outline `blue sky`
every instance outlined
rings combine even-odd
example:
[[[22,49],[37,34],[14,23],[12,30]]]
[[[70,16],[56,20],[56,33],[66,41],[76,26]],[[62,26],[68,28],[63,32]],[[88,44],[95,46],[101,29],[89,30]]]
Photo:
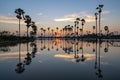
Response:
[[[102,28],[104,31],[103,27],[107,25],[110,29],[112,31],[116,30],[120,31],[120,22],[119,24],[120,15],[119,17],[120,12],[119,7],[120,9],[120,4],[119,6],[120,0],[0,0],[0,9],[1,7],[0,14],[0,27],[1,31],[3,29],[11,30],[11,27],[13,30],[11,31],[14,31],[18,29],[17,24],[18,26],[17,21],[18,21],[15,16],[17,15],[14,12],[15,9],[18,8],[22,8],[26,13],[24,14],[30,15],[33,21],[35,21],[37,26],[38,26],[38,29],[42,27],[46,28],[49,27],[53,28],[58,27],[62,28],[63,27],[66,25],[71,24],[69,25],[74,25],[73,20],[74,19],[77,17],[84,18],[86,19],[86,23],[84,28],[87,30],[88,28],[89,30],[95,25],[94,18],[94,13],[98,11],[95,8],[100,4],[104,4],[102,18]],[[25,24],[22,24],[22,30],[24,30],[26,29]],[[81,28],[81,25],[80,26]]]

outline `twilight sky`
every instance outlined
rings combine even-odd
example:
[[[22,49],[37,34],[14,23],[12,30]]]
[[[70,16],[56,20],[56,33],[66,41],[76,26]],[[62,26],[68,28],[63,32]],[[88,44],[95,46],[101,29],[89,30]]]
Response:
[[[119,31],[120,33],[120,9],[119,11],[120,5],[120,0],[0,0],[0,31],[2,30],[17,31],[18,29],[18,19],[16,18],[16,14],[14,13],[15,9],[20,8],[24,10],[26,15],[30,15],[33,21],[35,21],[37,26],[38,26],[38,31],[41,27],[45,28],[49,27],[51,28],[55,28],[57,27],[62,28],[66,25],[74,25],[73,20],[78,17],[80,18],[84,18],[86,21],[86,23],[84,27],[84,30],[92,30],[92,26],[96,25],[95,24],[94,15],[95,12],[97,12],[96,7],[100,4],[104,4],[102,16],[102,22],[101,20],[102,25],[101,28],[104,32],[104,26],[109,26],[110,31]],[[21,28],[22,32],[25,32],[26,27],[24,23],[25,22],[21,22],[22,24]],[[81,24],[79,27],[81,28]]]

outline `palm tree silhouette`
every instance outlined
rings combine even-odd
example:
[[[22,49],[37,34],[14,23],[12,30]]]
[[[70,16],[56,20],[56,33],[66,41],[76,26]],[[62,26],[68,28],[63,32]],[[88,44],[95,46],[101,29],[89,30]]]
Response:
[[[82,38],[83,36],[83,27],[85,23],[85,19],[81,19],[82,25],[81,23],[82,27]]]
[[[96,23],[96,38],[97,36],[97,17],[98,13],[95,13],[95,17]]]
[[[36,35],[37,33],[37,25],[36,27],[35,22],[32,21],[31,26],[33,30],[32,32],[31,30],[32,34],[32,35]]]
[[[94,29],[95,31],[95,26],[93,26],[93,34],[95,34]]]
[[[26,24],[27,28],[27,39],[29,37],[28,32],[28,30],[31,25],[31,17],[29,15],[25,15],[25,22],[27,25]]]
[[[78,31],[79,25],[78,27],[80,19],[81,18],[76,18],[76,21],[74,21],[75,24],[74,33],[77,34],[77,38],[78,36]],[[77,27],[77,31],[76,33],[76,29]]]
[[[80,35],[82,35],[82,29],[80,27],[79,31],[80,29]]]
[[[41,28],[40,27],[41,33],[41,38],[43,34],[43,30],[45,29]]]
[[[108,26],[105,26],[104,29],[106,33],[105,33],[108,38],[108,33],[109,31]]]
[[[103,4],[99,4],[101,5],[97,5],[99,6],[95,9],[98,9],[99,17],[99,38],[101,36],[100,34],[101,28],[100,30],[101,25],[100,21],[101,23],[101,17],[102,9],[104,5]]]
[[[58,29],[60,28],[56,27],[57,33],[58,35]]]
[[[54,29],[50,30],[52,31],[52,37],[54,35],[53,32],[54,34]]]
[[[44,28],[43,30],[44,34],[44,38],[45,38],[45,34],[46,30]]]
[[[24,16],[25,12],[20,8],[16,9],[15,8],[15,13],[18,15],[16,16],[19,20],[19,38],[20,36],[20,21],[23,17],[24,19]]]
[[[48,37],[50,37],[50,27],[46,28],[48,29]]]

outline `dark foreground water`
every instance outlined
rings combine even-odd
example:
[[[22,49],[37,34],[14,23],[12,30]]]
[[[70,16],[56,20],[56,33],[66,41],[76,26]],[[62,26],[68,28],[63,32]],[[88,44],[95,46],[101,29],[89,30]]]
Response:
[[[107,41],[101,42],[97,42],[97,43],[93,41],[67,40],[53,39],[55,40],[38,40],[32,43],[31,42],[22,44],[18,44],[13,46],[0,46],[0,80],[120,80],[120,42]]]

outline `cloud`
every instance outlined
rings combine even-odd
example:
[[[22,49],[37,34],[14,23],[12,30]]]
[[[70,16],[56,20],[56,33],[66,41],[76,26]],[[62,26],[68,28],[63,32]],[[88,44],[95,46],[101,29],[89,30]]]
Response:
[[[57,18],[53,20],[55,21],[59,21],[68,22],[74,22],[77,17],[80,18],[82,17],[83,18],[87,21],[85,22],[94,22],[95,20],[94,15],[89,14],[86,12],[81,12],[79,13],[74,13],[66,15],[61,18]]]
[[[109,14],[111,12],[106,10],[101,13],[103,14]]]
[[[73,18],[57,18],[59,19],[54,19],[54,21],[62,21],[66,22],[67,21],[71,21],[71,22],[75,19]]]
[[[86,11],[85,11],[78,13],[74,13],[63,16],[64,17],[54,19],[54,21],[58,21],[61,22],[59,21],[64,22],[74,22],[76,18],[81,18],[81,17],[85,19],[87,23],[88,22],[94,22],[95,21],[95,17],[94,14],[91,14]],[[106,10],[101,13],[103,14],[109,14],[111,12],[107,10]]]
[[[37,13],[38,16],[42,16],[44,14],[42,13]]]
[[[0,22],[3,23],[16,24],[18,24],[18,19],[16,17],[8,16],[0,16]],[[21,24],[25,24],[23,20],[21,20]]]

